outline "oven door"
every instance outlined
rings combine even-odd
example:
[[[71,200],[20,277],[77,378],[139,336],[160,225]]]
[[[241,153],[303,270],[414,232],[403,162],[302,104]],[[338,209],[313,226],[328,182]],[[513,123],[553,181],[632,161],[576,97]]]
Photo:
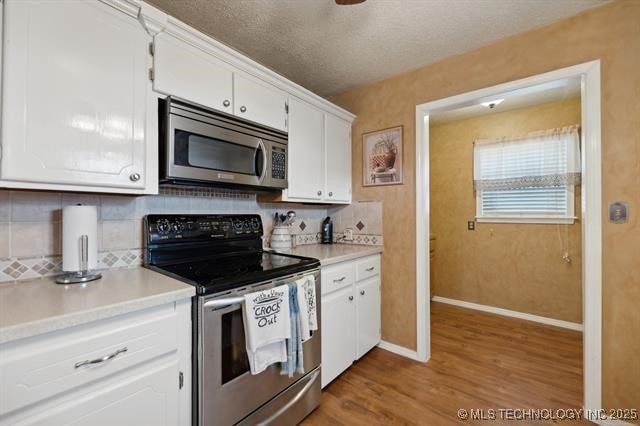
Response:
[[[188,180],[257,186],[262,186],[267,173],[269,160],[267,143],[261,138],[179,115],[170,114],[167,132],[166,161],[166,180]]]
[[[241,294],[236,293],[226,299],[232,304],[224,306],[225,297],[215,298],[217,307],[210,308],[203,305],[211,299],[200,298],[199,305],[200,315],[198,336],[201,340],[198,374],[198,401],[199,425],[204,426],[231,425],[240,421],[268,402],[305,375],[296,373],[292,378],[280,374],[280,364],[274,364],[258,375],[251,375],[246,351],[242,309],[242,304],[236,302]],[[320,365],[321,353],[320,329],[303,344],[304,363],[305,373],[310,373]],[[290,282],[298,277],[294,276],[257,286],[253,286],[244,292],[259,291]],[[316,269],[316,287],[317,311],[320,316],[320,275]],[[318,318],[319,325],[322,319]]]

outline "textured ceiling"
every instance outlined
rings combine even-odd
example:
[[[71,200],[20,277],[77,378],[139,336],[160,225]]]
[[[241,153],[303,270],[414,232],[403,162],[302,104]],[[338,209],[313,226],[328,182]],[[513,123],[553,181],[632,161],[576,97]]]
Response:
[[[493,41],[565,18],[597,5],[604,4],[601,0],[369,0],[362,4],[338,7],[333,0],[146,0],[151,4],[309,89],[323,96],[334,94],[488,44]]]
[[[581,79],[576,77],[556,81],[532,86],[493,96],[489,98],[478,99],[469,105],[434,113],[430,117],[430,123],[435,124],[461,120],[474,117],[508,111],[558,101],[579,98],[581,95]],[[483,102],[489,102],[497,99],[502,99],[504,100],[493,108],[490,108],[481,104]]]

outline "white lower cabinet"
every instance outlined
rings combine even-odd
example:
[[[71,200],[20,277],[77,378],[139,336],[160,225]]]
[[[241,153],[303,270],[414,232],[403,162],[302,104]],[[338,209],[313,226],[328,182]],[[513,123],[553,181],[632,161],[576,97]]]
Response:
[[[321,272],[322,298],[321,318],[322,322],[322,387],[324,387],[380,342],[380,255],[374,255],[362,259],[340,263],[323,267]],[[366,279],[358,280],[360,270],[367,271]]]
[[[68,425],[89,426],[98,425],[121,426],[170,426],[179,424],[176,371],[178,367],[178,359],[172,358],[154,368],[138,368],[125,375],[101,384],[99,388],[93,389],[76,399],[69,400],[52,409],[21,419],[20,425]]]
[[[355,326],[349,326],[355,324],[355,316],[353,298],[353,288],[350,286],[322,297],[322,383],[323,387],[351,365],[355,356],[355,339],[356,331]]]
[[[191,408],[190,364],[191,346],[190,302],[186,300],[147,309],[7,343],[0,345],[0,425],[123,425],[190,425]]]
[[[355,285],[356,313],[356,322],[358,332],[356,342],[356,359],[360,358],[379,343],[381,338],[380,329],[381,320],[380,313],[380,278],[377,276],[358,283]]]

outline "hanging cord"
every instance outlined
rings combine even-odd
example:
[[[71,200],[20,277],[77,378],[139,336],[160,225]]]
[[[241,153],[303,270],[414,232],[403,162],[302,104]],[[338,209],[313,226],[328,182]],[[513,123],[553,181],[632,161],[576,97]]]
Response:
[[[562,238],[561,233],[561,225],[557,223],[557,234],[561,252],[562,252],[562,258],[566,263],[570,264],[572,261],[569,251],[569,225],[564,225],[565,233],[566,246]]]

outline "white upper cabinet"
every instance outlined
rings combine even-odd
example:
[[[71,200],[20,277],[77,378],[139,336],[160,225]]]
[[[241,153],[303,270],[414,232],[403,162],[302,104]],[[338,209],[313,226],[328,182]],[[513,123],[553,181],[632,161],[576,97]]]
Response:
[[[287,131],[287,98],[286,93],[273,86],[258,79],[241,72],[234,73],[234,115],[283,131]]]
[[[154,78],[153,87],[157,92],[167,95],[171,95],[191,101],[201,105],[233,114],[233,70],[229,65],[203,50],[164,32],[154,36]]]
[[[0,186],[13,186],[42,189],[66,189],[138,193],[157,190],[157,171],[154,154],[157,150],[157,125],[154,117],[148,116],[153,104],[149,101],[150,83],[148,77],[150,37],[135,17],[98,1],[61,0],[57,1],[9,0],[4,3],[2,130],[2,159],[0,165]]]
[[[351,128],[350,123],[336,117],[331,114],[326,113],[324,127],[325,153],[324,159],[325,169],[325,191],[326,195],[325,199],[331,202],[350,202],[352,185],[351,178]]]
[[[321,110],[295,98],[289,98],[289,114],[288,173],[288,183],[287,196],[291,198],[310,200],[322,200],[324,186],[323,177],[323,129],[324,115]]]
[[[325,111],[293,97],[289,101],[289,134],[288,189],[282,192],[281,201],[349,204],[352,198],[351,161],[351,123]]]
[[[154,90],[164,95],[174,96],[280,130],[287,131],[287,94],[275,86],[232,66],[203,47],[201,42],[191,43],[165,31],[154,36]]]

